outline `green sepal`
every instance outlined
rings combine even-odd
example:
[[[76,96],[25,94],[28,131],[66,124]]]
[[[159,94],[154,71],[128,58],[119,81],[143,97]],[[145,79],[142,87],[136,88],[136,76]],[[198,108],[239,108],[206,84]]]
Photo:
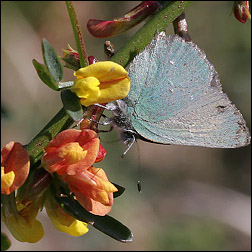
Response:
[[[1,251],[4,251],[10,248],[11,244],[10,240],[9,239],[6,234],[5,235],[2,231],[1,233]]]
[[[38,75],[43,82],[49,87],[56,91],[58,90],[58,86],[54,79],[48,71],[45,65],[44,65],[40,63],[34,59],[33,58],[32,62],[36,70]]]
[[[115,198],[120,196],[121,195],[122,195],[125,190],[125,188],[121,186],[114,183],[112,183],[118,190],[118,191],[113,193],[113,197]]]
[[[63,77],[63,68],[62,64],[61,64],[58,56],[55,51],[51,45],[47,40],[43,38],[42,43],[42,48],[43,58],[46,66],[49,72],[52,76],[55,81],[55,82],[59,82]]]
[[[80,121],[83,117],[83,110],[81,105],[80,100],[76,95],[75,93],[68,89],[61,91],[61,99],[63,103],[63,106],[65,110],[72,119],[76,122]]]
[[[81,206],[78,202],[78,201],[68,197],[55,197],[55,198],[58,203],[66,213],[79,220],[87,223],[91,225],[105,234],[113,238],[118,241],[123,242],[129,242],[133,241],[133,235],[131,231],[124,225],[112,217],[108,215],[102,216],[94,215],[90,213]]]
[[[81,68],[79,60],[77,60],[73,57],[70,55],[69,55],[64,58],[61,59],[67,64],[64,67],[71,69],[75,71],[79,70]]]

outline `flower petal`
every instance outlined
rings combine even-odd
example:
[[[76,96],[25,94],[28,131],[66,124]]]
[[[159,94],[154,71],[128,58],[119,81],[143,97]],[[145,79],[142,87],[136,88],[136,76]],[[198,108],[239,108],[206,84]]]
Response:
[[[157,1],[142,1],[142,2],[123,16],[124,17],[116,18],[111,21],[97,20],[93,19],[89,19],[87,24],[87,28],[88,30],[93,36],[101,38],[109,37],[117,35],[124,32],[133,27],[149,16],[156,12],[161,6],[161,4]]]
[[[59,231],[64,232],[70,235],[75,236],[80,236],[88,232],[89,230],[87,227],[87,223],[77,220],[63,211],[55,202],[51,197],[49,200],[48,198],[45,205],[46,207],[46,211],[54,227]]]
[[[7,174],[12,171],[14,172],[15,176],[12,183],[9,188],[4,191],[7,195],[19,188],[26,180],[27,177],[29,173],[30,167],[30,162],[28,153],[24,147],[19,143],[11,141],[1,150],[1,167],[4,167],[4,173],[0,173],[3,174]],[[0,193],[3,193],[2,189]]]
[[[40,198],[33,201],[29,201],[24,204],[19,201],[15,206],[15,202],[12,202],[11,205],[5,205],[2,209],[2,219],[14,237],[21,242],[25,242],[34,243],[38,241],[43,237],[44,233],[43,227],[41,223],[36,219],[38,212],[41,206],[42,198]]]
[[[120,65],[111,61],[101,61],[96,63],[80,69],[74,74],[77,78],[84,78],[93,76],[97,78],[100,82],[104,82],[116,80],[125,78],[129,78],[126,70]]]
[[[99,215],[104,215],[108,213],[111,209],[113,202],[113,192],[117,191],[117,188],[113,184],[109,182],[105,173],[101,168],[90,167],[86,170],[80,173],[73,176],[64,175],[62,177],[65,182],[67,182],[69,189],[75,194],[76,198],[83,207],[88,211],[94,214]]]
[[[113,101],[118,99],[122,99],[127,96],[130,88],[130,80],[128,76],[127,71],[120,65],[116,63],[109,61],[105,61],[103,62],[99,62],[80,69],[75,73],[76,79],[74,84],[71,89],[81,100],[81,104],[85,106],[89,106],[95,103],[105,103]],[[100,82],[99,86],[95,79],[96,79]],[[92,77],[94,79],[88,79]],[[99,93],[97,89],[99,89]]]
[[[99,87],[100,83],[98,79],[92,76],[89,77],[76,79],[75,83],[74,84],[71,89],[71,91],[76,93],[76,95],[80,98],[87,98],[85,99],[92,98],[97,99],[100,95],[100,91]]]
[[[35,219],[30,226],[25,219],[21,218],[17,218],[14,216],[10,216],[7,221],[5,220],[4,222],[12,234],[18,241],[23,242],[35,243],[42,239],[44,232],[42,224],[37,220]]]
[[[45,153],[46,152],[42,158],[42,162],[46,169],[50,172],[56,172],[60,175],[65,174],[73,175],[80,172],[84,169],[88,168],[95,162],[99,149],[99,144],[100,142],[95,131],[88,129],[79,130],[71,129],[67,130],[63,131],[56,136],[48,145],[45,149]],[[78,143],[79,147],[81,147],[86,154],[85,154],[81,160],[77,158],[75,163],[68,160],[70,160],[68,155],[62,156],[62,148],[72,143]]]

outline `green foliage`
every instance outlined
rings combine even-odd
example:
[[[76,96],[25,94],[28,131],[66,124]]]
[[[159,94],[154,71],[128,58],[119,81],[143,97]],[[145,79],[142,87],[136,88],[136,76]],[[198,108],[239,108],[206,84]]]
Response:
[[[65,110],[72,119],[77,122],[81,120],[83,117],[83,110],[80,101],[80,99],[76,96],[77,95],[70,90],[68,89],[66,90],[62,90],[61,93],[61,98]]]
[[[131,242],[133,239],[133,235],[129,229],[124,225],[115,219],[108,215],[102,216],[94,215],[90,213],[81,206],[77,201],[72,198],[66,197],[55,197],[55,198],[58,203],[68,214],[77,219],[81,221],[86,222],[90,224],[95,228],[99,230],[105,234],[119,241],[124,242]]]
[[[56,91],[58,90],[58,86],[57,84],[50,73],[48,71],[45,65],[44,65],[40,63],[34,59],[33,58],[32,62],[36,70],[38,75],[43,82],[49,87]]]
[[[59,82],[62,79],[63,75],[63,68],[62,64],[61,64],[58,56],[53,48],[49,42],[45,39],[43,39],[42,42],[42,50],[44,61],[49,72],[55,81],[55,82]]]

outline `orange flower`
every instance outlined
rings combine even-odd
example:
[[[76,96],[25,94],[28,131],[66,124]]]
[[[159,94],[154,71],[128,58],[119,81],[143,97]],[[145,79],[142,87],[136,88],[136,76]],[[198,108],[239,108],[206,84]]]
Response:
[[[111,210],[113,203],[113,192],[117,192],[117,188],[113,184],[109,182],[105,173],[101,168],[90,167],[82,172],[72,176],[66,175],[62,176],[63,180],[67,183],[70,190],[75,194],[76,198],[81,205],[88,211],[96,215],[105,215]]]
[[[100,142],[95,131],[88,129],[80,130],[72,129],[68,129],[58,134],[55,138],[51,140],[47,147],[45,149],[45,153],[42,159],[42,163],[49,172],[56,172],[60,175],[64,174],[73,175],[81,172],[85,169],[89,168],[95,161],[99,150],[99,144]]]
[[[12,192],[19,188],[26,180],[29,173],[30,167],[30,162],[28,153],[20,143],[15,142],[11,141],[1,150],[1,193],[4,193],[8,195]]]

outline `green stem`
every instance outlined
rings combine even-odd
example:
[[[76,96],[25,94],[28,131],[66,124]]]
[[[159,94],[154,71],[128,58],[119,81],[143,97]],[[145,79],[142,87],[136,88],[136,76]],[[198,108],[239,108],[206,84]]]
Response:
[[[165,30],[169,24],[173,22],[184,10],[192,1],[175,1],[173,2],[167,2],[160,11],[159,11],[139,30],[135,34],[129,42],[120,49],[114,56],[110,58],[110,60],[119,64],[125,67],[132,61],[134,57],[144,49],[151,41],[156,32],[160,32]]]
[[[51,120],[38,134],[26,147],[27,150],[30,156],[30,158],[31,166],[35,164],[38,160],[40,160],[43,154],[43,149],[48,145],[49,141],[53,138],[60,132],[64,130],[69,128],[72,125],[73,121],[65,111],[63,107]]]
[[[84,67],[88,65],[88,56],[86,51],[84,42],[81,30],[77,17],[72,1],[66,1],[66,6],[68,11],[72,26],[75,39],[77,48],[78,50],[80,63],[81,67]]]

